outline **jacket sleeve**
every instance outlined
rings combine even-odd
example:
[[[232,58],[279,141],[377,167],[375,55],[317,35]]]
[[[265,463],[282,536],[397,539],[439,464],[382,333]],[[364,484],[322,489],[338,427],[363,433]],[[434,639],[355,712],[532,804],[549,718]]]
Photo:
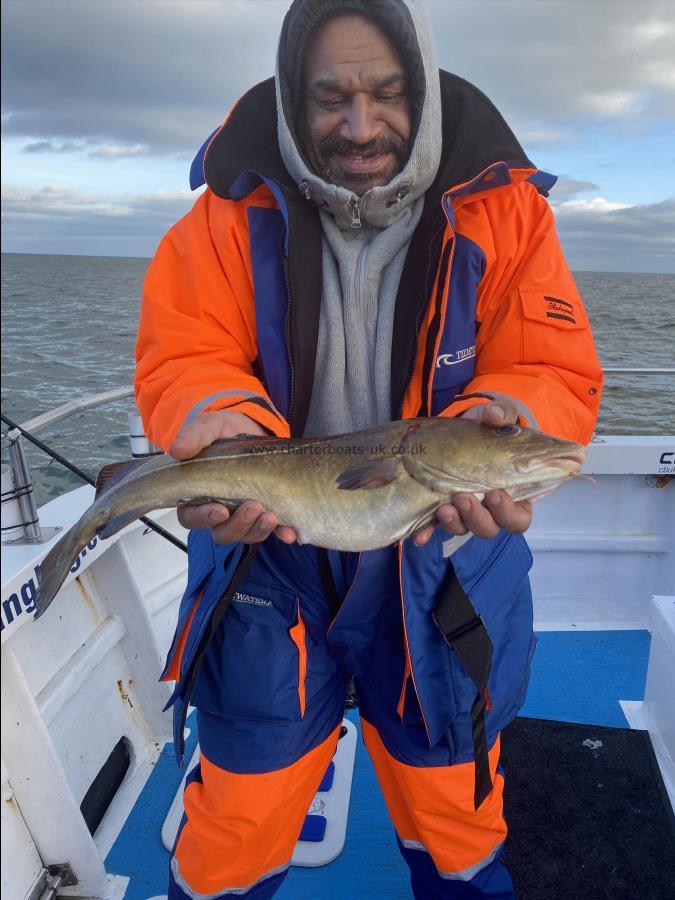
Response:
[[[586,443],[590,441],[597,417],[602,387],[602,374],[584,305],[562,253],[550,207],[531,184],[523,182],[504,194],[490,209],[480,227],[481,241],[486,251],[486,269],[481,281],[477,307],[478,327],[474,376],[463,393],[507,394],[516,399],[522,409],[531,410],[523,418],[548,433]],[[477,402],[475,398],[453,402],[442,414],[457,415]]]
[[[162,240],[145,278],[136,351],[136,401],[149,438],[166,451],[183,424],[203,412],[228,408],[245,414],[279,437],[289,436],[288,426],[271,401],[253,368],[257,355],[253,285],[249,256],[246,204],[222,200],[207,191],[199,197],[191,211],[172,228]],[[265,197],[256,199],[264,204]]]

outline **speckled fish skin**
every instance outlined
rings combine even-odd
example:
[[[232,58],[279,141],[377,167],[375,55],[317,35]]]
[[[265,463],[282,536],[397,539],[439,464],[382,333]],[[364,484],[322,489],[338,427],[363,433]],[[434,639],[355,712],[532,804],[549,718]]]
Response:
[[[381,548],[402,540],[433,520],[438,507],[459,492],[471,492],[481,500],[487,492],[504,488],[515,500],[534,499],[551,492],[579,471],[585,455],[584,446],[514,425],[494,429],[467,419],[426,418],[397,421],[359,432],[326,439],[293,439],[242,437],[217,442],[184,462],[166,455],[131,464],[134,468],[101,491],[90,508],[48,553],[39,569],[39,591],[35,618],[41,616],[54,598],[79,551],[96,536],[106,538],[152,510],[216,501],[233,509],[246,500],[254,500],[276,514],[280,523],[294,528],[301,542],[338,550],[355,552]]]

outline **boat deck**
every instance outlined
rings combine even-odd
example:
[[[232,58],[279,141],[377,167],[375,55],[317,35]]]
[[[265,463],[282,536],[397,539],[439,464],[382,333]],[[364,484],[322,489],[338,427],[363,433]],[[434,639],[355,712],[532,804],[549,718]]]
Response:
[[[620,702],[643,700],[651,635],[647,630],[566,631],[540,631],[538,648],[533,661],[532,680],[521,716],[619,728],[630,727]],[[323,900],[366,899],[386,896],[392,900],[411,898],[407,868],[399,856],[393,831],[369,757],[359,739],[351,798],[345,849],[335,861],[318,869],[293,867],[277,895],[282,900],[302,900],[319,897]],[[106,871],[130,878],[125,897],[129,900],[146,900],[166,894],[168,854],[161,843],[161,829],[183,773],[176,768],[172,744],[167,744],[134,808],[106,859]],[[187,725],[192,727],[185,758],[189,760],[196,743],[193,714]],[[536,900],[559,896],[543,886]],[[347,716],[358,724],[358,714],[352,710]],[[653,893],[654,900],[666,895]]]

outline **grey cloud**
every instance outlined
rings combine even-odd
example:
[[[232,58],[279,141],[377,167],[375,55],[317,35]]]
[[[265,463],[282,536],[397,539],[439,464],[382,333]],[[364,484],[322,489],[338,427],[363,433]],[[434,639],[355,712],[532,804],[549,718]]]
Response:
[[[599,191],[600,187],[595,183],[588,181],[574,179],[563,175],[559,177],[551,192],[550,199],[553,204],[559,203],[576,196],[580,193],[584,193],[590,191]]]
[[[65,186],[56,185],[38,189],[3,187],[2,194],[3,252],[71,253],[86,255],[152,256],[162,236],[193,204],[196,195],[188,192],[160,192],[144,195],[109,197],[84,194]]]
[[[142,157],[150,155],[150,148],[146,145],[141,144],[131,145],[107,144],[102,144],[88,154],[93,157],[105,159],[113,159]]]
[[[286,4],[268,3],[157,0],[129,3],[106,0],[78,3],[55,0],[9,1],[3,5],[3,132],[36,139],[89,140],[120,145],[145,145],[155,153],[190,154],[226,115],[233,102],[253,83],[272,73],[276,38]]]
[[[91,140],[123,146],[147,146],[151,152],[189,155],[224,117],[233,103],[251,84],[272,74],[277,36],[288,3],[271,0],[147,0],[130,3],[107,0],[77,3],[60,0],[7,0],[3,5],[3,107],[6,133],[34,139]],[[428,0],[442,65],[475,82],[500,106],[532,146],[566,139],[571,121],[607,121],[620,129],[638,116],[641,124],[675,113],[675,88],[672,71],[675,5],[653,0],[630,3],[619,0],[568,0],[559,3],[522,0]]]
[[[522,129],[534,123],[559,123],[562,133],[572,120],[602,121],[620,128],[637,114],[643,122],[675,115],[675,79],[673,75],[673,47],[675,40],[675,5],[656,0],[633,3],[622,0],[568,0],[564,3],[520,1],[508,3],[478,0],[468,3],[449,3],[444,0],[429,0],[443,65],[476,82]]]
[[[94,158],[111,159],[132,158],[150,155],[151,151],[147,145],[139,144],[132,145],[126,144],[98,143],[90,140],[85,142],[71,141],[60,143],[53,140],[42,140],[25,145],[22,149],[22,153],[35,154],[48,154],[81,153]]]
[[[42,140],[27,145],[22,148],[22,152],[32,154],[57,153],[55,154],[81,152],[84,148],[84,144],[77,142],[68,142],[60,143],[50,140]]]
[[[79,253],[92,255],[152,256],[162,236],[175,221],[187,212],[196,196],[187,192],[163,192],[144,195],[109,197],[83,194],[64,185],[37,189],[10,187],[3,189],[3,252]],[[566,199],[555,208],[558,232],[570,266],[576,270],[647,272],[675,272],[675,197],[660,203],[616,209],[616,205],[597,197],[589,200]]]
[[[620,209],[612,209],[613,204],[597,199],[589,201],[569,201],[560,205],[556,210],[557,227],[568,261],[573,269],[582,270],[675,273],[675,197],[655,204],[632,206]]]

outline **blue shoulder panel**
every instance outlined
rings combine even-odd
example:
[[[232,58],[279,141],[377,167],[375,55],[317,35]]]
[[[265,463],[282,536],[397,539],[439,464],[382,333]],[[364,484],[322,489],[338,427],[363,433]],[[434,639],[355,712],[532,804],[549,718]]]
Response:
[[[221,126],[218,126],[208,137],[204,142],[195,156],[191,165],[189,179],[190,188],[194,191],[200,187],[205,183],[204,168],[204,160],[207,149],[212,139]]]
[[[546,196],[557,181],[558,177],[549,173],[539,170],[526,179],[531,183],[541,192]]]
[[[455,255],[452,268],[446,314],[437,357],[433,362],[433,379],[431,416],[437,415],[449,405],[455,395],[460,394],[473,375],[475,360],[476,326],[476,301],[479,282],[483,276],[486,264],[485,254],[478,245],[463,235],[457,233],[455,241]]]
[[[251,260],[254,284],[256,325],[258,345],[258,364],[264,384],[274,405],[285,418],[288,414],[290,399],[290,366],[286,342],[286,320],[288,300],[282,253],[286,230],[282,211],[251,206],[248,210]]]

